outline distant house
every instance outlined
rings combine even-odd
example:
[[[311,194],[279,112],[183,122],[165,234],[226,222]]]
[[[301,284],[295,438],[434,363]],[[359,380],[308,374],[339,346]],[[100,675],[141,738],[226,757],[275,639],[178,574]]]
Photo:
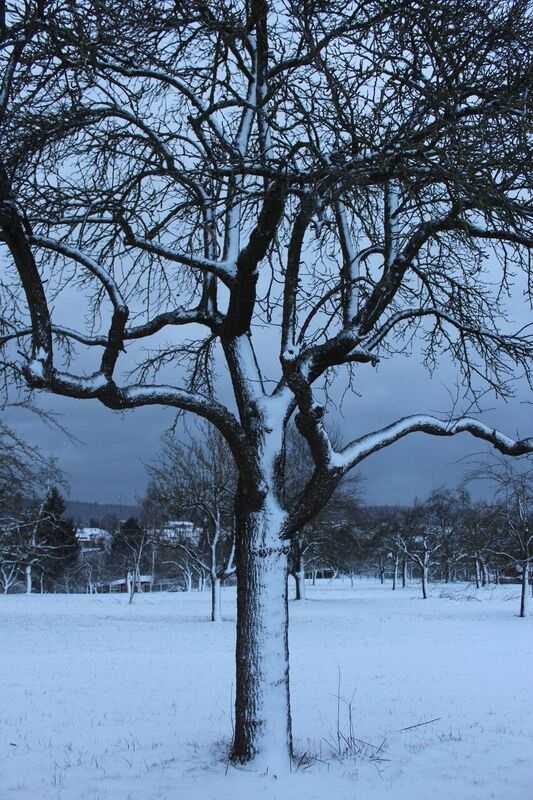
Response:
[[[127,593],[130,589],[130,583],[132,579],[132,575],[128,575],[128,577],[111,581],[108,583],[103,585],[101,589],[105,592],[114,593]],[[137,583],[136,590],[141,592],[150,591],[153,585],[154,580],[152,575],[140,575]]]
[[[160,538],[169,542],[184,540],[194,543],[198,540],[201,530],[195,527],[194,523],[190,521],[180,520],[168,520],[157,532]]]
[[[84,527],[76,529],[76,537],[80,545],[83,550],[98,549],[107,549],[110,547],[112,539],[112,534],[104,529],[92,527]]]

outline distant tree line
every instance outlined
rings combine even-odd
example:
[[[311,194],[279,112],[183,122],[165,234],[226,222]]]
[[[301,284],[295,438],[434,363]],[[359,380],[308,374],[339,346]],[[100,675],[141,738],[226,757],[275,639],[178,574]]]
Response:
[[[0,423],[0,590],[4,593],[24,586],[26,592],[68,590],[77,570],[80,549],[73,522],[65,517],[65,504],[58,486],[65,485],[64,477],[54,461],[46,458],[36,449],[30,446],[4,425]]]
[[[223,439],[213,428],[202,427],[197,436],[183,442],[168,434],[157,458],[148,466],[149,480],[139,516],[123,520],[110,516],[101,523],[91,520],[87,539],[77,538],[73,520],[65,518],[65,504],[56,483],[62,481],[59,469],[3,426],[0,430],[2,461],[0,476],[0,590],[6,592],[126,591],[132,601],[137,591],[162,589],[185,590],[211,588],[211,620],[221,620],[220,586],[234,579],[234,503],[237,481],[233,459]],[[466,489],[439,488],[410,507],[373,507],[362,504],[357,477],[341,485],[327,506],[302,528],[290,544],[290,573],[295,581],[295,599],[305,599],[305,580],[315,581],[317,577],[356,576],[372,576],[396,590],[415,580],[420,582],[422,598],[427,598],[429,582],[469,581],[479,587],[490,583],[521,582],[520,615],[526,616],[533,557],[533,471],[528,460],[517,467],[502,459],[477,470],[472,476],[491,482],[492,500],[473,500]],[[291,470],[285,474],[285,492],[296,499],[310,465],[302,440],[296,434],[288,440],[292,449]]]

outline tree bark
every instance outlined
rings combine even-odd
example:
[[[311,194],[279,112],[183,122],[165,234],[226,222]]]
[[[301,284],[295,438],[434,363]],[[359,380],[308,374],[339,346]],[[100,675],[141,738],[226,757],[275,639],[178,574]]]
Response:
[[[295,600],[306,600],[305,589],[305,570],[303,564],[300,564],[299,569],[294,572],[295,584]]]
[[[396,555],[394,558],[393,576],[392,585],[392,590],[396,590],[398,574],[399,561],[399,557]]]
[[[216,622],[222,621],[221,600],[221,581],[219,577],[211,575],[211,621]]]
[[[26,593],[28,594],[32,593],[32,565],[28,564],[25,569],[26,583]]]
[[[292,568],[291,573],[295,581],[295,600],[305,600],[305,564],[302,552],[302,544],[300,538],[298,537],[293,541],[291,550],[292,564]]]
[[[477,557],[475,560],[475,577],[476,589],[480,589],[480,572],[479,561]]]
[[[428,571],[426,564],[422,565],[422,593],[423,599],[427,599],[427,591]]]
[[[279,538],[282,511],[272,501],[259,510],[246,512],[237,523],[237,625],[235,730],[231,756],[233,762],[252,762],[258,769],[288,769],[292,753],[292,744],[289,685],[288,618],[288,548]]]
[[[527,560],[523,562],[523,566],[521,586],[520,615],[519,616],[523,618],[528,616],[529,594],[528,589],[529,561]]]
[[[481,558],[479,560],[480,568],[481,586],[486,586],[488,582],[488,572],[487,570],[485,561]]]

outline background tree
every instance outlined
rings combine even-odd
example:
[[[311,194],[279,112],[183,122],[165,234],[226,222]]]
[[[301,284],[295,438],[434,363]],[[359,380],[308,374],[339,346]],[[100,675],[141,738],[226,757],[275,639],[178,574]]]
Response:
[[[514,374],[530,374],[532,345],[528,331],[506,322],[507,302],[514,275],[529,273],[531,162],[527,143],[532,30],[530,5],[520,0],[321,2],[192,2],[161,3],[52,0],[8,7],[1,30],[1,104],[0,227],[4,259],[0,342],[5,345],[5,375],[21,375],[30,387],[82,399],[97,399],[113,410],[160,403],[196,414],[214,424],[229,443],[239,474],[236,504],[237,633],[234,762],[286,763],[292,749],[289,697],[286,576],[289,542],[326,503],[345,474],[373,453],[414,432],[450,437],[466,431],[511,456],[532,450],[532,439],[511,439],[474,416],[416,413],[373,431],[353,430],[354,440],[335,449],[322,422],[334,383],[343,380],[358,390],[380,358],[408,351],[415,340],[430,368],[443,353],[453,359],[474,402],[483,383],[506,397]],[[282,480],[285,431],[292,415],[313,456],[313,473],[295,505],[285,505]],[[65,324],[57,297],[77,290],[79,328]],[[223,362],[234,396],[227,405],[210,369],[215,357]]]
[[[66,507],[64,500],[56,486],[52,486],[45,498],[37,533],[37,539],[39,546],[44,548],[43,558],[39,563],[40,578],[42,587],[47,590],[57,585],[77,564],[80,552],[80,548],[75,529],[72,519],[64,517]],[[67,578],[66,586],[70,585]]]
[[[50,536],[50,529],[46,533],[43,527],[51,518],[47,504],[53,482],[64,482],[64,477],[53,460],[45,458],[41,453],[0,422],[0,569],[3,591],[7,592],[24,574],[27,594],[33,592],[35,572],[41,576],[41,590],[44,590],[43,577],[45,570],[53,561],[59,569],[62,562],[74,561],[77,545],[72,527],[65,539],[63,552],[56,539]]]
[[[422,504],[415,503],[414,507],[404,511],[401,528],[397,537],[397,541],[404,554],[411,562],[417,566],[420,573],[422,594],[423,599],[427,599],[428,595],[427,587],[430,577],[431,570],[438,564],[443,543],[440,530]]]
[[[489,560],[495,561],[492,552],[492,547],[495,541],[496,529],[493,518],[493,508],[487,501],[481,500],[474,502],[469,500],[461,507],[460,532],[460,538],[459,547],[463,549],[464,553],[465,579],[470,579],[473,574],[477,589],[489,581]]]
[[[496,503],[492,515],[492,523],[495,527],[495,534],[488,549],[496,556],[504,559],[507,565],[512,565],[520,576],[521,582],[520,617],[528,617],[529,582],[530,584],[533,559],[533,469],[529,461],[515,466],[498,459],[492,466],[484,466],[476,473],[476,477],[488,480],[494,486]]]
[[[354,540],[351,535],[356,524],[360,509],[359,479],[357,475],[351,475],[340,484],[325,506],[290,538],[289,571],[295,581],[295,600],[305,600],[305,576],[307,571],[311,571],[314,575],[317,569],[331,568],[335,573],[340,569],[350,569],[349,564],[353,551]],[[285,506],[297,506],[313,473],[314,466],[312,456],[307,443],[294,425],[290,425],[286,433],[283,472],[283,489]],[[328,434],[336,447],[340,445],[340,435],[337,429],[330,430]]]
[[[231,452],[225,440],[216,429],[208,425],[201,426],[190,442],[180,442],[170,435],[166,438],[162,451],[148,468],[152,481],[152,489],[168,519],[182,518],[184,514],[203,527],[203,536],[194,557],[209,575],[211,587],[211,620],[219,622],[222,618],[220,596],[221,581],[234,573],[234,510],[237,481],[235,465]],[[191,547],[191,543],[177,542],[178,547]]]
[[[464,491],[454,491],[443,487],[432,491],[423,504],[426,514],[428,526],[440,544],[438,559],[441,566],[440,577],[446,582],[450,582],[454,566],[464,558],[466,554],[462,540],[462,523],[465,510],[470,504],[470,499]]]
[[[120,569],[122,576],[126,577],[126,584],[129,596],[129,603],[132,604],[136,592],[141,591],[141,574],[149,567],[149,546],[151,535],[139,522],[135,517],[131,517],[120,524],[113,534],[110,557],[115,571]]]
[[[392,574],[392,590],[396,590],[397,586],[400,568],[402,568],[402,583],[405,588],[407,577],[406,567],[408,558],[405,552],[401,535],[402,531],[403,512],[398,508],[381,508],[368,510],[365,516],[366,520],[365,526],[370,533],[366,543],[367,557],[371,555],[382,584],[384,582],[385,572],[390,570]]]
[[[6,426],[0,423],[0,582],[4,594],[17,582],[22,565],[21,554],[17,546],[18,523],[25,507],[24,497],[32,493],[35,474],[33,464],[39,457],[38,451],[32,448]]]

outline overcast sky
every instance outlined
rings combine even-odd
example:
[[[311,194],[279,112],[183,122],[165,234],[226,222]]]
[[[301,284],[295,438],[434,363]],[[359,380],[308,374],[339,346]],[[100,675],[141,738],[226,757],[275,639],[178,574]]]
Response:
[[[8,409],[3,416],[4,422],[13,427],[30,443],[38,445],[46,455],[54,455],[70,480],[70,499],[106,503],[134,503],[143,493],[148,479],[144,464],[156,458],[161,446],[161,436],[175,420],[175,410],[152,407],[121,413],[108,410],[95,401],[81,401],[41,394],[38,398],[41,408],[61,412],[61,422],[76,441],[71,440],[60,431],[48,429],[35,415],[25,411]],[[414,358],[397,356],[374,369],[366,365],[360,368],[360,389],[363,396],[345,395],[341,412],[333,410],[329,419],[340,429],[345,441],[388,424],[398,418],[412,413],[429,412],[445,415],[451,411],[456,375],[450,365],[443,366],[431,379]],[[414,434],[370,457],[360,468],[363,500],[368,503],[409,504],[416,497],[423,498],[433,489],[442,485],[453,487],[459,483],[470,468],[463,460],[470,455],[491,452],[488,446],[465,433],[450,439]],[[533,434],[533,418],[526,388],[523,384],[521,396],[507,406],[489,395],[485,398],[483,420],[509,435],[522,437]],[[222,385],[220,394],[229,396],[228,388]],[[483,491],[480,487],[472,487],[475,495]]]

